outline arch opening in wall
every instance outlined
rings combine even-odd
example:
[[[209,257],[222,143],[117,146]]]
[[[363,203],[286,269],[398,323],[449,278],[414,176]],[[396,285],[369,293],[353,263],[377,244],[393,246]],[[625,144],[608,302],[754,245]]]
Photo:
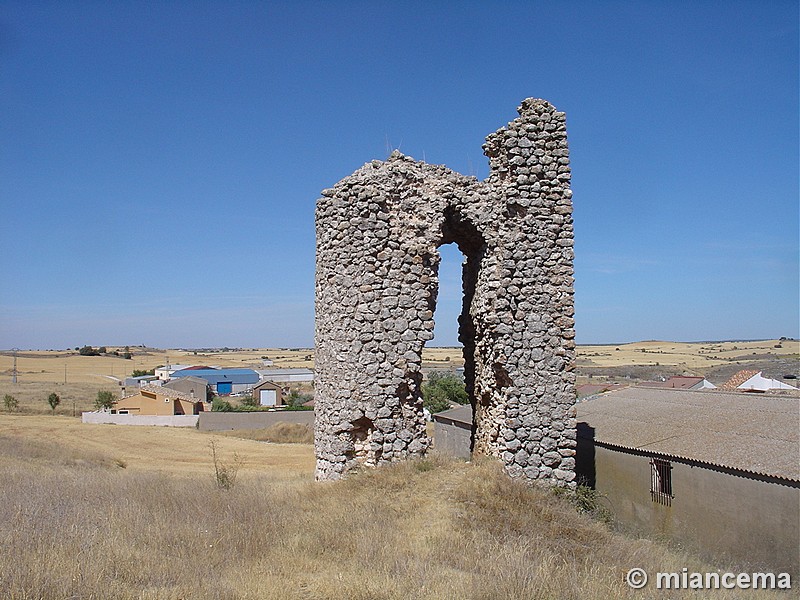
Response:
[[[464,385],[465,390],[472,387],[466,380],[464,365],[464,347],[459,330],[459,323],[464,304],[464,284],[463,275],[466,258],[455,243],[451,242],[440,246],[436,250],[438,256],[434,260],[437,285],[431,300],[431,307],[434,323],[434,338],[424,345],[434,351],[429,354],[429,362],[425,371],[425,382],[422,388],[428,410],[434,414],[451,409],[444,400],[461,402],[453,378]],[[467,456],[471,451],[472,433],[465,442],[460,440],[459,456]],[[435,376],[444,379],[437,385],[434,381]],[[470,401],[469,392],[465,400]]]
[[[446,210],[442,230],[442,239],[437,249],[440,259],[438,266],[438,279],[439,283],[434,301],[435,322],[441,323],[442,319],[452,320],[457,314],[457,325],[456,338],[462,354],[464,365],[459,374],[463,379],[468,401],[473,415],[468,449],[463,449],[470,453],[474,450],[476,428],[475,366],[476,332],[473,302],[481,266],[486,250],[486,243],[483,237],[470,222],[454,211]],[[454,266],[458,263],[456,278]],[[457,279],[458,284],[454,285],[453,279]],[[443,303],[446,310],[440,309]]]

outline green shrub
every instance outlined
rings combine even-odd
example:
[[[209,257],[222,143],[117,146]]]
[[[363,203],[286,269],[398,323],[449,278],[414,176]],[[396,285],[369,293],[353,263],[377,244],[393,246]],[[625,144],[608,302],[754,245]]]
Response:
[[[599,521],[609,524],[613,521],[613,514],[610,509],[602,504],[602,501],[605,497],[596,490],[586,485],[579,484],[577,488],[573,491],[558,487],[553,488],[553,492],[557,495],[566,497],[580,513],[586,514]]]
[[[444,411],[450,408],[450,403],[445,391],[436,387],[431,387],[427,388],[423,385],[423,406],[432,414]]]
[[[47,401],[50,406],[54,414],[56,409],[59,404],[60,404],[61,400],[59,396],[55,393],[52,393],[48,396]]]
[[[5,394],[3,400],[4,405],[6,410],[10,411],[14,411],[18,409],[19,404],[17,399],[13,396],[9,394]]]
[[[292,390],[286,398],[285,401],[287,408],[291,410],[303,410],[309,407],[303,407],[303,405],[313,399],[312,395],[295,390]]]
[[[116,399],[113,393],[107,390],[100,390],[97,394],[95,401],[95,407],[99,410],[103,409],[107,410],[111,408],[116,400]]]
[[[243,407],[250,407],[250,408],[259,406],[258,400],[251,395],[247,395],[240,398],[240,402]]]
[[[463,380],[453,372],[432,372],[429,376],[427,382],[422,386],[423,406],[433,413],[440,412],[449,408],[451,403],[463,404],[467,404],[469,400]]]
[[[234,409],[230,402],[218,397],[215,397],[212,402],[212,411],[217,412],[232,412]]]

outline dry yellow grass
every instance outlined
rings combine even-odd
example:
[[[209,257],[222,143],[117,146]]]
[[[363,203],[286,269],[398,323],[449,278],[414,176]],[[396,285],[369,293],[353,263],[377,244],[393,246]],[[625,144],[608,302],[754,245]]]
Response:
[[[113,462],[125,464],[128,470],[167,473],[177,475],[194,475],[211,473],[213,466],[208,444],[211,439],[216,440],[220,454],[226,460],[236,454],[242,459],[242,474],[255,473],[285,476],[288,472],[294,477],[309,479],[313,477],[314,463],[313,450],[310,445],[282,444],[265,444],[255,441],[197,432],[194,428],[174,428],[84,424],[76,419],[56,416],[5,416],[0,416],[0,436],[12,440],[45,440],[62,448],[68,453],[93,452],[104,456]]]
[[[401,599],[487,599],[518,598],[602,600],[609,598],[662,598],[655,590],[631,591],[623,582],[624,573],[634,565],[650,571],[708,570],[713,567],[652,542],[623,537],[575,512],[568,502],[543,489],[533,489],[508,479],[492,460],[473,464],[433,460],[411,462],[355,475],[342,482],[313,484],[311,446],[268,444],[177,429],[82,425],[64,417],[0,417],[0,476],[3,482],[3,501],[0,505],[0,540],[4,557],[0,564],[2,597],[17,600],[76,598],[87,599]],[[242,472],[231,490],[216,488],[207,443],[214,438],[223,460],[231,460],[234,452],[243,458]],[[713,598],[760,597],[756,594],[718,590]],[[694,598],[696,594],[676,592],[671,598]]]
[[[781,357],[797,357],[800,352],[800,340],[765,340],[749,342],[685,343],[679,342],[657,341],[638,342],[628,344],[597,346],[578,346],[577,353],[579,364],[603,367],[634,365],[667,365],[680,366],[700,372],[708,368],[724,364],[733,359],[769,353]]]
[[[7,394],[12,396],[17,400],[19,407],[13,414],[52,414],[47,399],[50,393],[55,393],[60,397],[61,401],[54,414],[80,417],[81,412],[95,410],[94,403],[98,390],[109,390],[119,398],[119,386],[111,382],[79,383],[68,383],[24,382],[13,384],[6,381],[0,381],[0,399]],[[4,405],[0,403],[0,414],[7,414]]]
[[[280,349],[261,349],[208,353],[179,350],[162,350],[131,348],[132,359],[128,360],[113,356],[80,356],[76,351],[19,351],[17,358],[18,382],[37,382],[70,383],[116,384],[118,380],[131,376],[134,370],[147,370],[167,364],[203,365],[236,368],[313,368],[313,350],[307,349],[284,350]],[[14,358],[10,352],[5,351],[0,354],[0,373],[5,381],[10,381]],[[266,356],[275,363],[270,367],[264,367],[262,356]],[[124,348],[108,347],[109,351],[124,351]]]
[[[313,429],[306,425],[298,423],[278,422],[269,427],[258,429],[243,429],[217,432],[219,435],[264,442],[280,443],[313,444],[314,440],[314,436]]]
[[[131,375],[134,369],[147,370],[167,363],[246,368],[314,368],[313,349],[255,349],[208,353],[179,350],[146,350],[132,347],[133,356],[131,360],[107,356],[91,357],[58,351],[20,351],[17,361],[19,383],[39,382],[44,383],[76,383],[91,384],[97,387],[114,387],[118,380]],[[779,356],[800,356],[800,340],[766,340],[752,342],[689,343],[660,341],[650,341],[615,345],[593,346],[577,346],[577,357],[580,364],[587,366],[608,367],[631,365],[673,365],[701,372],[707,368],[723,364],[732,359],[745,358],[749,355],[770,353]],[[423,359],[426,367],[447,369],[461,367],[464,363],[461,348],[432,347],[423,349]],[[0,374],[3,382],[10,382],[13,359],[10,353],[4,351],[0,356]],[[265,367],[262,360],[265,356],[274,363],[271,367]]]

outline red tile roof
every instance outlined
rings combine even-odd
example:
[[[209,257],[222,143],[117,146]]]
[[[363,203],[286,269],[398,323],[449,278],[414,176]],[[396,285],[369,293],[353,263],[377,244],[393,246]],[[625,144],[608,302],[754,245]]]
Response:
[[[734,390],[746,381],[759,373],[759,371],[753,370],[741,370],[735,374],[726,382],[718,388],[722,390]]]

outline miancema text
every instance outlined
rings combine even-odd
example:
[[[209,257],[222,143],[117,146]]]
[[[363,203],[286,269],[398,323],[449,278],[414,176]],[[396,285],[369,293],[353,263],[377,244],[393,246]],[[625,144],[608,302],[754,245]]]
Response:
[[[713,572],[707,573],[689,572],[686,567],[680,572],[664,573],[660,572],[656,574],[656,588],[661,589],[731,589],[735,588],[742,589],[791,589],[791,576],[787,573],[727,573]]]

